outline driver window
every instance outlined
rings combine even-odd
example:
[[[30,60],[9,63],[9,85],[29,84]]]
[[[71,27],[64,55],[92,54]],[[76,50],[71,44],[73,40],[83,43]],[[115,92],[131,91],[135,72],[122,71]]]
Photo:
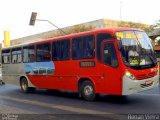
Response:
[[[104,44],[104,48],[103,52],[104,56],[104,62],[105,64],[110,66],[117,67],[118,66],[118,62],[116,54],[116,51],[113,43],[106,43],[108,44]]]

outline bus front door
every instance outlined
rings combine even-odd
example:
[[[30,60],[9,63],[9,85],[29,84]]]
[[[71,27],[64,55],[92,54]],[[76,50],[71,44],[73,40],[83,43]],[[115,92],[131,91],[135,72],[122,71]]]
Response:
[[[102,63],[104,64],[103,71],[105,82],[105,90],[107,94],[119,94],[117,95],[121,94],[122,87],[121,84],[120,73],[121,75],[120,71],[121,73],[119,62],[118,64],[118,59],[116,50],[114,42],[111,40],[107,40],[102,43]]]

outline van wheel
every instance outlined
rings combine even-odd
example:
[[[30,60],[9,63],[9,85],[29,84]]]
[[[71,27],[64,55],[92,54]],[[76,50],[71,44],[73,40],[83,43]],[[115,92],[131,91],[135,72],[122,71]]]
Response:
[[[36,89],[32,87],[28,87],[28,80],[27,82],[26,78],[22,78],[20,81],[20,85],[21,89],[24,93],[34,92],[35,90]]]
[[[96,95],[93,83],[89,81],[84,81],[80,87],[80,93],[83,98],[88,101],[93,101],[95,99]]]

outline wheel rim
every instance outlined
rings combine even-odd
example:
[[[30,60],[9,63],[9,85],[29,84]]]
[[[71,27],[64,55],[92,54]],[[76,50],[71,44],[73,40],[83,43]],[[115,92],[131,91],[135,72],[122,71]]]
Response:
[[[22,88],[23,90],[27,90],[27,84],[24,82],[22,82]]]
[[[89,85],[88,85],[84,87],[84,93],[87,97],[88,96],[93,94],[93,87]]]

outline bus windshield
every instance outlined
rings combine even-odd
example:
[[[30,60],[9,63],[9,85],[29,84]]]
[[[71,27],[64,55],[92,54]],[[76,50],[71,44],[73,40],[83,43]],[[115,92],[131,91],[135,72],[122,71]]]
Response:
[[[121,55],[124,62],[127,66],[132,68],[135,69],[139,69],[148,68],[156,65],[156,59],[153,48],[151,42],[151,41],[145,32],[141,31],[119,31],[121,32],[116,32],[116,35],[117,39],[121,46],[120,49]]]

